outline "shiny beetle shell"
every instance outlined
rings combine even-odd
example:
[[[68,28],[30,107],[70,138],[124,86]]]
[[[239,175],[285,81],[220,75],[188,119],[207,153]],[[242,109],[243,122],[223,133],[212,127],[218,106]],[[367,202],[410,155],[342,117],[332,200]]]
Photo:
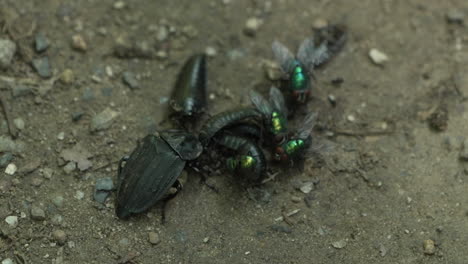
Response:
[[[206,82],[207,78],[206,69],[206,55],[202,54],[197,54],[190,57],[184,65],[179,74],[173,92],[170,102],[170,105],[174,112],[179,115],[192,117],[204,112],[206,105]]]

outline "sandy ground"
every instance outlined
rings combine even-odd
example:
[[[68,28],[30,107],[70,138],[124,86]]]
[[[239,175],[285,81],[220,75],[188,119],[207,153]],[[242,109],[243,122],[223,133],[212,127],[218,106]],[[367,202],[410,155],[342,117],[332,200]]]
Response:
[[[467,98],[468,94],[468,52],[467,45],[468,1],[337,0],[257,1],[253,0],[169,1],[136,0],[115,2],[109,0],[47,1],[0,0],[0,38],[13,40],[17,46],[15,56],[1,72],[0,94],[18,131],[17,138],[11,141],[4,113],[0,122],[2,171],[0,175],[0,260],[9,263],[466,263],[468,243],[468,163],[460,158],[468,126]],[[306,110],[320,113],[318,134],[337,144],[324,161],[309,159],[303,172],[274,167],[280,174],[257,190],[242,188],[233,176],[216,174],[207,180],[222,190],[217,194],[199,182],[199,177],[190,173],[184,190],[167,205],[167,223],[161,224],[160,205],[127,221],[119,220],[114,213],[114,192],[103,205],[92,199],[97,179],[111,177],[115,183],[118,159],[133,149],[138,139],[156,130],[167,109],[167,100],[182,62],[193,53],[208,50],[215,53],[208,61],[210,113],[217,113],[239,104],[248,105],[247,90],[270,83],[263,67],[265,60],[272,60],[271,43],[276,38],[292,49],[312,33],[312,27],[324,22],[346,24],[349,34],[346,46],[330,63],[316,71],[317,82]],[[41,78],[31,63],[45,57],[49,59],[52,78]],[[102,130],[91,132],[93,117],[107,109],[111,119]],[[372,48],[387,54],[388,60],[382,65],[375,65],[367,55]],[[253,37],[245,34],[244,29],[249,17],[263,21]],[[44,52],[36,52],[34,45],[39,33],[46,37],[50,45]],[[138,87],[131,87],[122,81],[125,71],[134,77]],[[315,183],[312,191],[306,194],[297,189],[311,182]],[[337,98],[336,108],[327,101],[329,94]],[[300,211],[282,220],[277,218],[296,210]],[[345,81],[340,85],[331,84],[337,77]],[[69,149],[73,157],[65,155]]]

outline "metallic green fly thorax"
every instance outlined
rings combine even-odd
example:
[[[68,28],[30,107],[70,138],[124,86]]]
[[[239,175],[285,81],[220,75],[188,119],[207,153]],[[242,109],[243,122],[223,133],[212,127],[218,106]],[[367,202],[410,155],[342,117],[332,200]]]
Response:
[[[272,113],[271,120],[271,132],[275,135],[285,132],[287,129],[286,123],[287,121],[285,117],[281,114],[275,111]]]
[[[296,63],[291,74],[290,83],[292,89],[295,90],[304,90],[308,89],[309,77],[307,71],[301,64],[297,63]]]
[[[304,147],[305,143],[302,139],[294,139],[296,140],[291,140],[287,142],[285,147],[285,151],[288,155],[292,155],[296,153],[302,149]]]

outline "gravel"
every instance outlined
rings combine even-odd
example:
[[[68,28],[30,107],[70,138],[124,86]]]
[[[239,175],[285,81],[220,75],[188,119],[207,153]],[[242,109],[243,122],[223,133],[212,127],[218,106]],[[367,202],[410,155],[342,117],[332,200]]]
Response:
[[[0,69],[6,69],[10,67],[11,63],[12,60],[17,48],[15,43],[12,41],[8,39],[0,39]]]
[[[53,231],[52,236],[56,242],[60,245],[64,245],[67,239],[67,237],[66,233],[62,230],[58,229],[58,230]]]
[[[49,78],[52,76],[52,72],[48,57],[41,57],[43,58],[38,58],[33,60],[32,63],[33,67],[39,75],[40,76],[44,78]]]
[[[5,219],[5,221],[10,227],[15,228],[18,224],[18,217],[16,216],[7,216]]]
[[[369,52],[369,56],[373,63],[374,63],[377,65],[384,65],[389,59],[389,57],[384,53],[376,49],[371,49]]]
[[[112,124],[114,120],[118,115],[118,112],[114,111],[109,108],[106,108],[100,113],[93,117],[91,123],[90,128],[91,132],[93,132],[108,129]]]
[[[161,241],[159,237],[158,233],[154,232],[149,232],[148,235],[148,240],[152,245],[156,245],[160,243]]]
[[[127,85],[128,87],[132,89],[136,89],[139,88],[139,84],[138,81],[133,73],[127,71],[123,73],[122,76],[123,83]]]
[[[50,44],[48,39],[46,37],[43,32],[40,32],[36,34],[35,39],[35,50],[38,52],[44,52],[48,48]]]
[[[34,220],[41,221],[45,220],[46,216],[45,211],[42,209],[36,206],[32,206],[31,209],[31,218]]]

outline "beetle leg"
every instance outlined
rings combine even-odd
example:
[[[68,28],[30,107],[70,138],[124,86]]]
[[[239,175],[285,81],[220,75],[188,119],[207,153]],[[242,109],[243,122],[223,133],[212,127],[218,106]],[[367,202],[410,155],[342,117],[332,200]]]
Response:
[[[165,215],[166,207],[167,203],[172,199],[177,196],[177,195],[182,189],[182,185],[179,180],[176,180],[172,186],[174,188],[176,188],[176,191],[165,198],[163,200],[162,210],[161,217],[161,223],[164,224],[166,219]]]
[[[121,180],[122,180],[120,175],[121,175],[122,170],[123,166],[122,167],[123,162],[124,162],[128,161],[130,157],[127,155],[126,155],[122,157],[119,162],[118,167],[118,175],[117,179],[119,182],[120,184]]]

